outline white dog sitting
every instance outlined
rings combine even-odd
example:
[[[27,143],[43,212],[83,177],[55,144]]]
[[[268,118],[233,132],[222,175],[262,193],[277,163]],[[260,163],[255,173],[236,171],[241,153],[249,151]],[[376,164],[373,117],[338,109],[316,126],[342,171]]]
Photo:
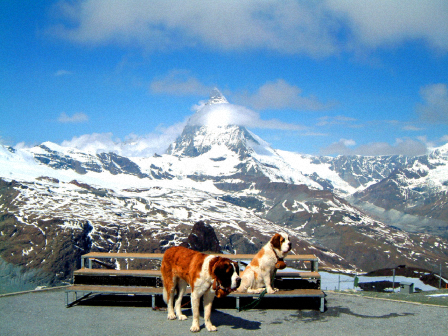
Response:
[[[283,259],[291,249],[291,243],[287,234],[285,233],[276,233],[265,246],[263,246],[243,272],[241,276],[241,284],[237,290],[238,292],[257,293],[262,293],[266,287],[267,293],[272,294],[279,290],[272,287],[275,269],[284,269],[286,266]]]

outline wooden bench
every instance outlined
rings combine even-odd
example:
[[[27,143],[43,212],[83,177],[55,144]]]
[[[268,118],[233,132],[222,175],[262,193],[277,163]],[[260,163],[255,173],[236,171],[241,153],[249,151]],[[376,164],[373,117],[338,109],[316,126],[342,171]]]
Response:
[[[74,277],[83,275],[88,276],[117,276],[140,277],[161,277],[161,270],[127,270],[105,269],[96,269],[84,268],[74,271]],[[318,272],[302,271],[278,271],[276,275],[277,278],[289,278],[320,279],[320,275]]]
[[[74,276],[73,285],[66,288],[66,303],[68,308],[94,294],[118,294],[147,295],[152,297],[152,307],[155,308],[155,303],[156,297],[162,295],[163,285],[161,279],[161,274],[160,270],[131,270],[127,269],[123,270],[99,268],[93,268],[93,262],[103,259],[132,259],[162,260],[164,254],[142,253],[113,253],[91,252],[81,257],[81,269],[75,271]],[[286,282],[290,279],[295,279],[299,281],[309,280],[316,282],[317,288],[291,288],[285,289],[278,286],[281,290],[273,294],[266,294],[266,297],[313,297],[320,298],[320,311],[324,312],[324,299],[325,295],[320,288],[320,275],[318,272],[318,258],[313,255],[290,255],[285,258],[286,261],[301,261],[310,264],[310,270],[292,270],[278,271],[276,277],[276,281]],[[240,262],[250,262],[254,255],[246,254],[231,255],[227,254],[215,254]],[[240,297],[253,297],[257,295],[246,293],[233,293],[228,296],[236,298],[236,308],[239,309],[240,301]],[[73,293],[74,299],[69,303],[69,293]],[[83,296],[78,297],[78,293],[83,293]],[[291,284],[297,284],[297,282],[291,282]]]
[[[93,252],[89,253],[81,256],[81,268],[87,267],[92,269],[92,261],[98,259],[140,259],[163,260],[163,253],[115,253]],[[288,255],[284,260],[291,261],[301,261],[311,263],[310,270],[317,272],[318,270],[318,258],[313,255]],[[214,254],[216,255],[229,258],[235,261],[241,262],[244,261],[250,262],[255,255],[249,254]],[[85,265],[87,260],[87,266]]]

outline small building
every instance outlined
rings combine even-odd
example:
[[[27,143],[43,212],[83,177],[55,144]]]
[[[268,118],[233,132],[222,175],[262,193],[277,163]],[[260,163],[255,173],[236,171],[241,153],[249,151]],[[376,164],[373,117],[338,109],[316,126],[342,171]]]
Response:
[[[409,294],[415,293],[414,292],[414,283],[408,282],[401,282],[400,285],[400,293]]]

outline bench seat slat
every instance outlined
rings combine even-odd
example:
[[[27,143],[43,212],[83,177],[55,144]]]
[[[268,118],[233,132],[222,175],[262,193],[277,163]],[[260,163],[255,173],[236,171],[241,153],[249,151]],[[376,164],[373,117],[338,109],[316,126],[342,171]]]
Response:
[[[118,253],[98,252],[90,252],[86,254],[81,256],[83,258],[121,258],[142,259],[160,259],[160,261],[163,257],[163,253]]]
[[[81,275],[86,275],[119,276],[123,276],[146,277],[161,277],[161,270],[123,270],[101,269],[95,269],[83,268],[78,270],[74,271],[74,276]],[[320,279],[320,275],[318,272],[296,271],[278,271],[276,277],[279,278],[315,278]]]
[[[127,276],[148,277],[161,277],[161,270],[125,270],[103,269],[95,269],[83,268],[78,270],[74,271],[74,275],[95,275],[118,276]]]
[[[163,260],[163,253],[118,253],[96,252],[91,252],[82,256],[82,258],[120,258],[143,259],[148,259]],[[251,260],[255,256],[252,254],[213,254],[215,255],[228,258],[236,261],[239,260]],[[319,259],[314,255],[288,255],[284,260],[299,261],[316,261]]]
[[[276,275],[277,278],[313,278],[320,279],[321,277],[319,273],[319,272],[296,271],[289,271],[283,272],[279,271]]]
[[[280,290],[272,294],[265,294],[265,297],[325,297],[325,295],[323,291],[319,289],[292,289],[290,290]],[[258,297],[258,294],[232,292],[234,293],[229,294],[229,296],[249,297]]]
[[[66,292],[85,292],[104,293],[127,294],[163,294],[163,288],[159,287],[141,287],[119,286],[106,286],[84,285],[73,285],[66,288]],[[273,294],[266,294],[265,297],[324,297],[325,295],[322,290],[314,289],[294,289],[292,290],[281,290]],[[228,296],[253,297],[257,297],[258,294],[233,292]],[[191,289],[187,287],[187,294],[191,294]]]
[[[118,293],[127,294],[163,294],[163,287],[132,286],[113,286],[91,285],[74,285],[67,287],[66,292],[83,292],[106,293],[113,293],[120,294]]]

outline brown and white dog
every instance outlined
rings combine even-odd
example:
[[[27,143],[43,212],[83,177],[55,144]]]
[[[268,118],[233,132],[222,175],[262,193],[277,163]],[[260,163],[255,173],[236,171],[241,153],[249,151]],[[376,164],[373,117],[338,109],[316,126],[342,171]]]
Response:
[[[200,331],[199,318],[200,314],[199,312],[200,300],[203,296],[204,315],[205,325],[208,331],[216,331],[217,329],[211,322],[210,318],[212,307],[212,303],[215,296],[222,297],[237,289],[240,283],[239,270],[237,263],[229,259],[218,256],[205,254],[183,247],[178,246],[169,248],[165,253],[162,261],[161,270],[163,282],[163,297],[168,306],[168,319],[172,320],[177,318],[180,320],[186,320],[187,318],[181,311],[181,302],[188,284],[191,288],[191,304],[193,315],[193,320],[190,331],[195,332]],[[174,298],[176,289],[178,289],[178,297],[174,305]]]
[[[276,233],[265,246],[264,245],[241,274],[241,284],[238,289],[237,292],[258,293],[262,293],[266,287],[267,293],[272,294],[279,290],[274,288],[273,287],[273,280],[275,269],[284,269],[286,266],[283,259],[291,249],[291,243],[287,234],[285,233]]]

